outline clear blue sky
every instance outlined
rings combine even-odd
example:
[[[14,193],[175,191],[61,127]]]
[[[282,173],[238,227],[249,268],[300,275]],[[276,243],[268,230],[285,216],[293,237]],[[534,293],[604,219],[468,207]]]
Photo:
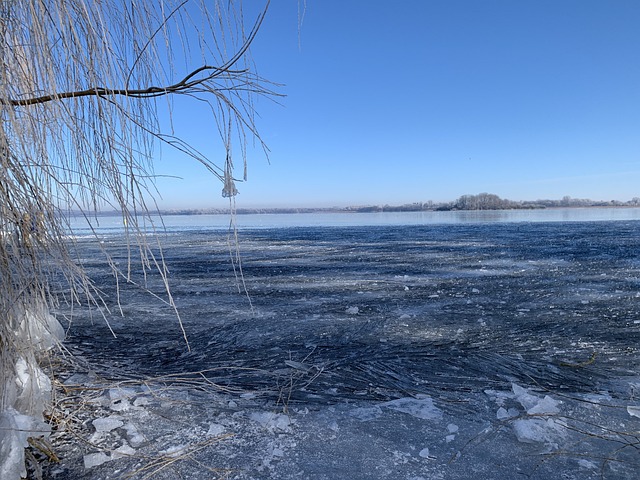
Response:
[[[260,132],[270,148],[270,163],[258,152],[249,152],[249,181],[238,185],[237,207],[336,206],[454,200],[461,195],[489,192],[514,200],[571,197],[599,200],[627,200],[640,194],[640,0],[417,0],[407,1],[309,0],[299,38],[297,0],[274,0],[252,50],[259,74],[284,85],[279,91],[287,95],[279,106],[263,100],[257,103]],[[160,180],[161,207],[223,207],[229,203],[220,197],[222,185],[198,166],[165,150],[157,172],[182,176],[183,180]],[[212,128],[195,112],[185,120],[190,133],[212,140]],[[223,159],[221,150],[198,145],[206,154]]]

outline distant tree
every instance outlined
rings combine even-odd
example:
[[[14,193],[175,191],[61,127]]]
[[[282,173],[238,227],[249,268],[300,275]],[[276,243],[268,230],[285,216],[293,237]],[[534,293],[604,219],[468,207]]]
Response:
[[[155,257],[140,235],[144,218],[154,206],[153,164],[158,146],[172,148],[203,165],[222,182],[222,196],[234,198],[237,162],[243,167],[240,178],[246,173],[245,141],[251,136],[261,143],[253,117],[255,95],[272,95],[271,87],[256,74],[248,53],[270,3],[266,0],[246,26],[241,2],[224,0],[139,0],[131,3],[118,0],[0,0],[0,260],[0,403],[0,415],[18,405],[26,415],[37,415],[41,404],[30,405],[24,391],[4,388],[13,385],[18,362],[26,359],[35,379],[33,332],[51,329],[47,310],[57,300],[49,294],[52,279],[63,279],[74,301],[82,295],[91,300],[96,296],[90,282],[71,256],[66,235],[68,211],[79,210],[89,219],[104,206],[121,211],[131,238],[139,238],[139,257],[143,268],[156,268],[164,276],[162,260]],[[209,107],[212,129],[218,133],[225,153],[219,163],[205,157],[169,129],[162,130],[160,112],[167,110],[167,118],[185,100]],[[115,275],[128,279],[127,274],[111,264]]]

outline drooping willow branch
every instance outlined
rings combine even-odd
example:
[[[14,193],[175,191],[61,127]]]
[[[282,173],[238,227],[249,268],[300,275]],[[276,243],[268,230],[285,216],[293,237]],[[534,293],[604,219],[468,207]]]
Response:
[[[71,98],[75,98],[91,96],[124,96],[138,98],[152,98],[169,94],[185,92],[197,86],[213,80],[222,73],[237,75],[246,74],[249,70],[222,70],[218,67],[208,66],[205,65],[192,72],[179,82],[165,87],[160,87],[154,86],[143,89],[118,89],[102,87],[95,87],[77,91],[56,93],[23,99],[4,99],[0,98],[0,104],[12,106],[28,106]],[[191,80],[195,76],[204,71],[214,71],[203,79]]]
[[[12,99],[0,98],[0,105],[6,105],[15,107],[22,106],[29,106],[67,99],[94,96],[123,96],[137,98],[151,98],[178,93],[187,92],[197,86],[202,85],[219,77],[227,75],[229,79],[250,73],[248,69],[236,70],[231,69],[246,53],[255,38],[266,15],[269,4],[268,1],[266,6],[257,19],[249,35],[240,48],[222,67],[204,65],[186,75],[181,81],[165,87],[152,86],[144,89],[93,87],[84,90],[54,93],[41,96],[22,99]],[[201,72],[210,72],[204,78],[194,79]]]

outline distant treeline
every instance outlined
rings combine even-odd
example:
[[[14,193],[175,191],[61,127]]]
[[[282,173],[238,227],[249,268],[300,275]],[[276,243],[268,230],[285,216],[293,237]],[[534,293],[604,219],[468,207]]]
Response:
[[[465,210],[496,210],[519,209],[537,209],[569,207],[640,206],[640,197],[635,197],[631,201],[625,202],[615,200],[607,201],[596,201],[588,199],[579,199],[566,196],[559,200],[544,199],[533,201],[515,201],[501,198],[497,195],[488,193],[481,193],[476,195],[464,195],[452,202],[437,203],[432,201],[393,206],[387,205],[381,206],[349,207],[348,210],[362,212],[386,212],[409,211],[442,211]]]
[[[608,201],[595,201],[588,199],[580,199],[566,196],[559,200],[514,201],[500,198],[497,194],[481,193],[476,195],[464,195],[452,202],[418,202],[400,205],[379,205],[321,208],[240,208],[235,211],[239,214],[269,214],[314,213],[325,212],[329,213],[350,212],[407,212],[430,211],[479,210],[534,209],[570,207],[583,207],[640,206],[640,196],[626,202],[614,200]],[[176,209],[163,211],[159,213],[174,215],[221,214],[229,214],[229,209]]]

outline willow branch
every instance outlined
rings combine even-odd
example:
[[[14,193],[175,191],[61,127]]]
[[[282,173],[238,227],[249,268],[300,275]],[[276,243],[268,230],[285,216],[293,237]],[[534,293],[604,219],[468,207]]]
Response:
[[[124,88],[118,89],[103,87],[94,87],[83,90],[57,93],[22,99],[0,99],[0,104],[12,106],[30,106],[65,99],[92,96],[124,96],[138,98],[148,98],[183,92],[193,88],[206,82],[210,81],[224,73],[232,75],[238,75],[245,74],[249,71],[243,70],[222,70],[218,67],[209,66],[205,65],[191,72],[181,81],[169,86],[161,87],[154,86],[143,89],[128,89]],[[193,80],[193,77],[204,71],[213,71],[204,78]]]

